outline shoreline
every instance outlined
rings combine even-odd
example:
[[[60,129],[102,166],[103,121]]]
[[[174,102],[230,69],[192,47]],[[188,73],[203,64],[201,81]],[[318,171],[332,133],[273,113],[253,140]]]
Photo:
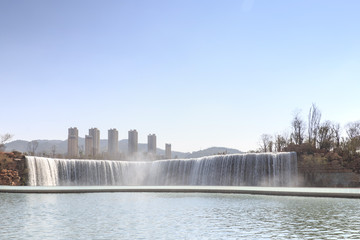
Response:
[[[90,193],[113,192],[126,192],[149,193],[211,193],[234,194],[270,195],[279,196],[292,196],[315,197],[346,198],[355,198],[360,199],[360,188],[321,188],[315,187],[311,188],[299,187],[248,187],[244,186],[240,187],[226,186],[59,186],[51,187],[35,186],[37,187],[29,186],[0,186],[0,193],[19,193],[42,194],[55,194],[78,193]]]

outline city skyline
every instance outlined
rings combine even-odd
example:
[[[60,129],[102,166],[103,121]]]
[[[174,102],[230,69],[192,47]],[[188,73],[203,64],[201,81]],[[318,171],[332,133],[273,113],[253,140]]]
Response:
[[[70,157],[78,157],[79,155],[79,151],[78,146],[79,148],[78,139],[78,130],[75,126],[74,128],[69,128],[68,131],[68,151],[67,155]]]
[[[157,145],[156,139],[156,135],[154,134],[149,134],[148,137],[147,146],[148,144],[148,153],[150,153],[154,155],[156,155]]]
[[[360,1],[351,0],[342,2],[331,0],[309,1],[283,1],[233,0],[224,2],[210,1],[109,1],[105,4],[95,1],[20,1],[0,1],[0,28],[2,32],[0,39],[0,80],[4,102],[0,122],[0,134],[10,133],[14,135],[13,140],[67,139],[66,130],[69,126],[78,126],[80,136],[85,136],[88,126],[97,126],[102,132],[100,138],[105,139],[107,130],[114,126],[120,126],[119,139],[127,139],[127,133],[124,129],[137,128],[141,142],[146,142],[147,133],[156,133],[158,147],[170,141],[175,151],[190,152],[214,146],[233,148],[245,151],[258,149],[261,135],[288,132],[295,112],[299,109],[305,121],[312,103],[316,103],[322,114],[322,120],[328,120],[338,123],[343,127],[348,123],[360,120],[360,111],[358,107],[360,86],[360,47],[358,43],[360,33],[358,29]]]
[[[119,142],[118,136],[118,132],[117,129],[113,128],[108,130],[108,154],[110,158],[116,158],[119,154],[119,146],[118,142]]]
[[[74,152],[79,152],[79,147],[85,147],[84,152],[86,156],[91,156],[96,157],[101,152],[100,145],[100,140],[107,140],[107,152],[109,155],[109,157],[115,157],[119,153],[120,153],[118,144],[122,139],[119,140],[119,132],[116,128],[112,128],[108,129],[108,135],[107,139],[101,139],[100,136],[101,131],[97,128],[89,128],[89,134],[84,136],[85,142],[84,146],[78,144],[78,138],[82,138],[79,135],[79,129],[76,127],[69,127],[68,130],[68,154],[75,156]],[[140,144],[138,137],[138,133],[136,129],[132,129],[128,131],[128,138],[125,140],[128,140],[128,153],[138,153],[138,144]],[[147,152],[156,155],[157,146],[156,139],[157,138],[155,133],[147,134]],[[164,149],[166,151],[167,147],[171,155],[171,144],[166,143]]]
[[[79,132],[77,127],[69,127],[68,130],[68,139],[67,156],[77,158],[77,157],[94,158],[102,157],[106,156],[106,158],[115,160],[125,157],[120,155],[125,152],[119,151],[119,147],[118,130],[115,128],[108,129],[108,133],[106,155],[103,154],[106,152],[101,152],[100,145],[100,135],[101,131],[97,128],[91,128],[88,130],[89,134],[85,136],[85,145],[80,145],[78,140],[79,138]],[[128,149],[125,158],[129,157],[133,157],[138,158],[137,154],[139,153],[138,148],[139,143],[138,140],[138,133],[136,129],[132,129],[128,131]],[[153,159],[157,159],[162,156],[157,155],[157,149],[156,134],[153,133],[148,135],[147,142],[147,153],[149,157]],[[163,157],[170,159],[172,155],[171,148],[171,144],[166,143]]]

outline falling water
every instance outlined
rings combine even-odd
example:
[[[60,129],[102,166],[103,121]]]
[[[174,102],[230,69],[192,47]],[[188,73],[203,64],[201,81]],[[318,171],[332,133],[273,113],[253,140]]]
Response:
[[[26,157],[29,169],[29,178],[28,185],[33,186],[57,186],[112,185],[204,185],[245,186],[296,186],[297,172],[297,160],[296,153],[263,153],[259,154],[239,154],[214,156],[192,159],[180,159],[164,160],[143,162],[121,161],[97,160],[73,160],[57,159],[38,157]]]

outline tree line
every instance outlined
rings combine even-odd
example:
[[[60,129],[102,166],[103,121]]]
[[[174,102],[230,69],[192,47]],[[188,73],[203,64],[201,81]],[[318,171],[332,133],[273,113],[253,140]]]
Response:
[[[350,122],[342,127],[338,123],[327,120],[322,121],[321,117],[322,115],[318,107],[313,103],[308,112],[307,121],[303,119],[299,112],[295,113],[291,123],[290,133],[277,134],[273,135],[267,134],[262,134],[260,138],[260,145],[259,152],[272,152],[295,151],[299,152],[309,151],[315,152],[320,150],[324,152],[331,151],[344,155],[352,156],[353,155],[360,155],[360,121]],[[346,135],[342,135],[343,130],[345,130]]]

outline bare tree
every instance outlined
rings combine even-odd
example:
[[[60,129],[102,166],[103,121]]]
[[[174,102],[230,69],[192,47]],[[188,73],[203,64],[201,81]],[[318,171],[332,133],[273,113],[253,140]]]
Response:
[[[52,157],[55,157],[56,151],[56,145],[52,145],[51,149],[52,155]]]
[[[319,148],[322,149],[330,150],[333,140],[333,132],[332,123],[329,121],[325,121],[325,122],[321,124],[318,130],[318,139],[317,141],[319,145]]]
[[[297,145],[301,145],[303,143],[305,130],[305,123],[301,117],[299,112],[298,111],[295,115],[291,125],[292,125],[292,129],[291,138],[293,142]]]
[[[260,145],[260,149],[262,152],[266,152],[270,151],[271,153],[272,149],[272,136],[268,134],[262,134],[261,136]]]
[[[349,151],[354,152],[360,148],[360,121],[356,121],[358,122],[352,122],[347,124],[346,127],[346,132],[348,136],[347,144],[348,146]]]
[[[341,132],[340,124],[338,123],[333,123],[332,125],[333,139],[334,137],[333,142],[334,148],[340,148],[340,144],[341,138],[340,133],[341,135],[340,130]]]
[[[0,136],[0,151],[4,151],[6,147],[5,148],[5,143],[10,140],[12,139],[10,138],[14,137],[10,134],[8,133],[5,134]]]
[[[287,141],[284,136],[283,136],[279,134],[278,134],[276,135],[275,136],[275,150],[276,152],[280,152],[283,151],[283,150],[286,146],[287,145]]]
[[[34,140],[30,142],[29,141],[27,148],[28,152],[32,155],[35,155],[36,151],[38,147],[38,141]]]
[[[357,137],[360,136],[360,121],[356,121],[358,122],[352,122],[347,124],[346,127],[346,132],[348,136],[349,139],[352,139]]]
[[[314,103],[313,103],[311,107],[310,108],[308,118],[308,142],[314,146],[315,147],[316,147],[317,137],[320,124],[321,117],[321,113],[320,111]]]
[[[291,135],[288,130],[287,130],[283,132],[281,136],[282,136],[285,141],[285,148],[289,143],[290,145],[291,139]]]
[[[274,142],[271,140],[270,139],[268,146],[268,150],[269,152],[273,152],[273,150]]]

